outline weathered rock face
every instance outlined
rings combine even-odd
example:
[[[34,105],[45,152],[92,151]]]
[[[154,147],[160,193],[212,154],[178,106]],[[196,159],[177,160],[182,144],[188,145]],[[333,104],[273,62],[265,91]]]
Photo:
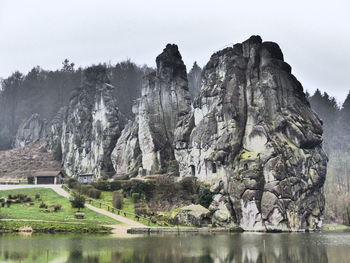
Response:
[[[14,144],[15,149],[16,148],[21,148],[26,146],[27,145],[35,143],[40,141],[44,141],[47,134],[46,130],[47,126],[46,120],[41,119],[40,115],[38,114],[33,114],[27,119],[22,122],[18,128]]]
[[[142,95],[135,107],[136,118],[135,123],[127,126],[114,151],[113,157],[114,167],[118,174],[128,174],[133,173],[140,168],[146,173],[151,173],[165,171],[175,162],[174,151],[174,131],[179,120],[190,112],[190,98],[188,90],[186,68],[176,45],[168,44],[161,54],[156,58],[157,68],[156,72],[150,74],[145,78],[142,90]],[[135,160],[130,162],[132,155]],[[127,146],[132,146],[132,150]],[[140,157],[140,164],[138,161]]]
[[[114,172],[110,156],[123,127],[123,121],[111,92],[112,87],[109,83],[105,67],[95,66],[85,70],[83,84],[72,97],[67,109],[62,109],[51,126],[49,140],[50,150],[61,152],[62,164],[68,175],[74,176],[80,173],[92,173],[97,176]]]
[[[129,122],[124,128],[112,153],[111,159],[115,168],[116,168],[117,175],[126,175],[132,177],[137,175],[142,163],[141,157],[142,158],[138,137],[138,123],[129,121]]]
[[[319,226],[324,206],[324,199],[322,188],[325,179],[327,159],[322,149],[322,124],[307,102],[301,85],[291,73],[291,67],[284,61],[282,52],[277,44],[270,42],[263,42],[259,36],[254,36],[244,42],[215,53],[203,70],[201,92],[192,110],[179,122],[175,134],[175,155],[179,165],[181,176],[197,176],[200,180],[212,183],[212,188],[217,194],[211,208],[214,213],[213,220],[219,225],[236,224],[247,230],[271,230],[269,231],[315,229]]]
[[[206,226],[211,223],[211,216],[210,211],[206,208],[200,205],[191,205],[183,207],[182,207],[178,213],[174,218],[178,224],[188,226],[198,226],[196,227]]]

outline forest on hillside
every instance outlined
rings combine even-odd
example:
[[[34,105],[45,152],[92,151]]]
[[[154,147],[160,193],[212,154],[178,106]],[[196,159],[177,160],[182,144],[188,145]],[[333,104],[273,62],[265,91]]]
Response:
[[[329,159],[327,171],[327,177],[325,187],[326,203],[327,201],[325,217],[331,221],[340,221],[350,223],[350,209],[349,205],[350,201],[350,168],[349,170],[350,159],[350,94],[348,95],[343,104],[339,106],[334,98],[325,92],[323,93],[317,89],[313,96],[307,96],[312,108],[323,121],[323,147]]]

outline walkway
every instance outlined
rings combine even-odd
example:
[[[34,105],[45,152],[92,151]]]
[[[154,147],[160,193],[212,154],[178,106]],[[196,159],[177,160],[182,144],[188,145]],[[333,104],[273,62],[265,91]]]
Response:
[[[148,227],[144,225],[131,219],[124,217],[123,216],[114,214],[103,209],[95,207],[89,204],[85,204],[85,207],[91,210],[104,215],[112,218],[122,223],[124,225],[113,225],[113,233],[118,234],[126,234],[126,230],[129,228],[134,227]],[[62,185],[0,185],[0,191],[3,190],[25,189],[28,188],[49,188],[53,190],[58,194],[66,198],[70,197],[69,193],[64,190],[61,186]]]

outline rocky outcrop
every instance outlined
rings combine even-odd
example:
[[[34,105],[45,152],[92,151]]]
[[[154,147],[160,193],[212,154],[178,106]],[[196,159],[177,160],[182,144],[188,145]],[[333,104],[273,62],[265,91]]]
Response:
[[[76,90],[71,99],[68,108],[61,109],[51,126],[49,140],[50,150],[61,153],[62,164],[67,174],[71,176],[75,176],[80,173],[91,173],[97,176],[114,174],[114,171],[110,156],[123,127],[123,118],[120,114],[115,100],[112,95],[112,87],[109,83],[107,75],[106,68],[102,66],[95,66],[85,70],[83,83],[80,88]]]
[[[161,172],[167,172],[169,168],[176,166],[174,151],[174,134],[177,124],[184,116],[190,112],[190,98],[188,90],[186,67],[183,62],[177,46],[168,44],[161,54],[156,58],[157,70],[145,77],[142,89],[142,95],[135,106],[136,119],[134,124],[128,125],[120,138],[114,151],[113,157],[114,166],[117,174],[131,174],[140,169],[142,174],[147,174]],[[134,161],[129,160],[133,155]],[[128,148],[129,144],[133,148]]]
[[[117,176],[125,175],[132,177],[138,175],[140,167],[142,166],[142,157],[138,137],[138,123],[130,121],[125,127],[121,134],[115,147],[112,153],[111,159],[113,163],[114,167],[116,167]]]
[[[236,224],[247,230],[275,231],[286,230],[314,230],[320,226],[324,205],[324,198],[322,188],[325,179],[327,159],[322,149],[322,122],[311,109],[304,95],[302,86],[291,73],[291,68],[284,60],[283,55],[278,45],[272,42],[263,42],[259,36],[254,36],[246,41],[215,53],[203,70],[201,92],[194,105],[193,111],[189,112],[179,121],[175,134],[175,155],[178,162],[181,176],[197,176],[200,180],[212,183],[212,190],[217,194],[211,207],[214,221],[219,225]]]
[[[177,223],[178,224],[186,226],[195,226],[199,227],[206,226],[211,223],[211,216],[210,211],[206,208],[200,205],[192,205],[194,204],[187,206],[181,208],[177,214],[174,219]]]
[[[38,114],[33,114],[27,119],[22,122],[19,127],[17,131],[16,137],[14,143],[14,147],[17,148],[24,147],[30,144],[32,144],[41,141],[45,141],[45,140],[47,133],[46,128],[47,130],[47,124],[46,120],[41,119],[40,115]]]

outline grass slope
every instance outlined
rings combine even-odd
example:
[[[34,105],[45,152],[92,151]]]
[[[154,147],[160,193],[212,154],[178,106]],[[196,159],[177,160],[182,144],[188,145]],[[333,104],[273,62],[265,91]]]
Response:
[[[0,192],[0,197],[7,197],[8,195],[25,194],[33,198],[34,206],[30,206],[26,203],[18,204],[12,204],[8,209],[7,207],[1,208],[0,212],[3,218],[10,219],[19,219],[38,220],[76,223],[76,222],[88,224],[118,224],[121,223],[109,217],[100,214],[85,208],[85,209],[80,210],[85,213],[85,219],[76,219],[75,216],[76,209],[71,208],[69,200],[59,195],[51,189],[37,188],[32,188],[30,189],[4,190]],[[40,211],[39,204],[43,202],[48,205],[50,210],[53,210],[53,206],[57,204],[62,205],[62,210],[58,212],[45,213]],[[35,199],[35,194],[40,194],[40,200]]]

